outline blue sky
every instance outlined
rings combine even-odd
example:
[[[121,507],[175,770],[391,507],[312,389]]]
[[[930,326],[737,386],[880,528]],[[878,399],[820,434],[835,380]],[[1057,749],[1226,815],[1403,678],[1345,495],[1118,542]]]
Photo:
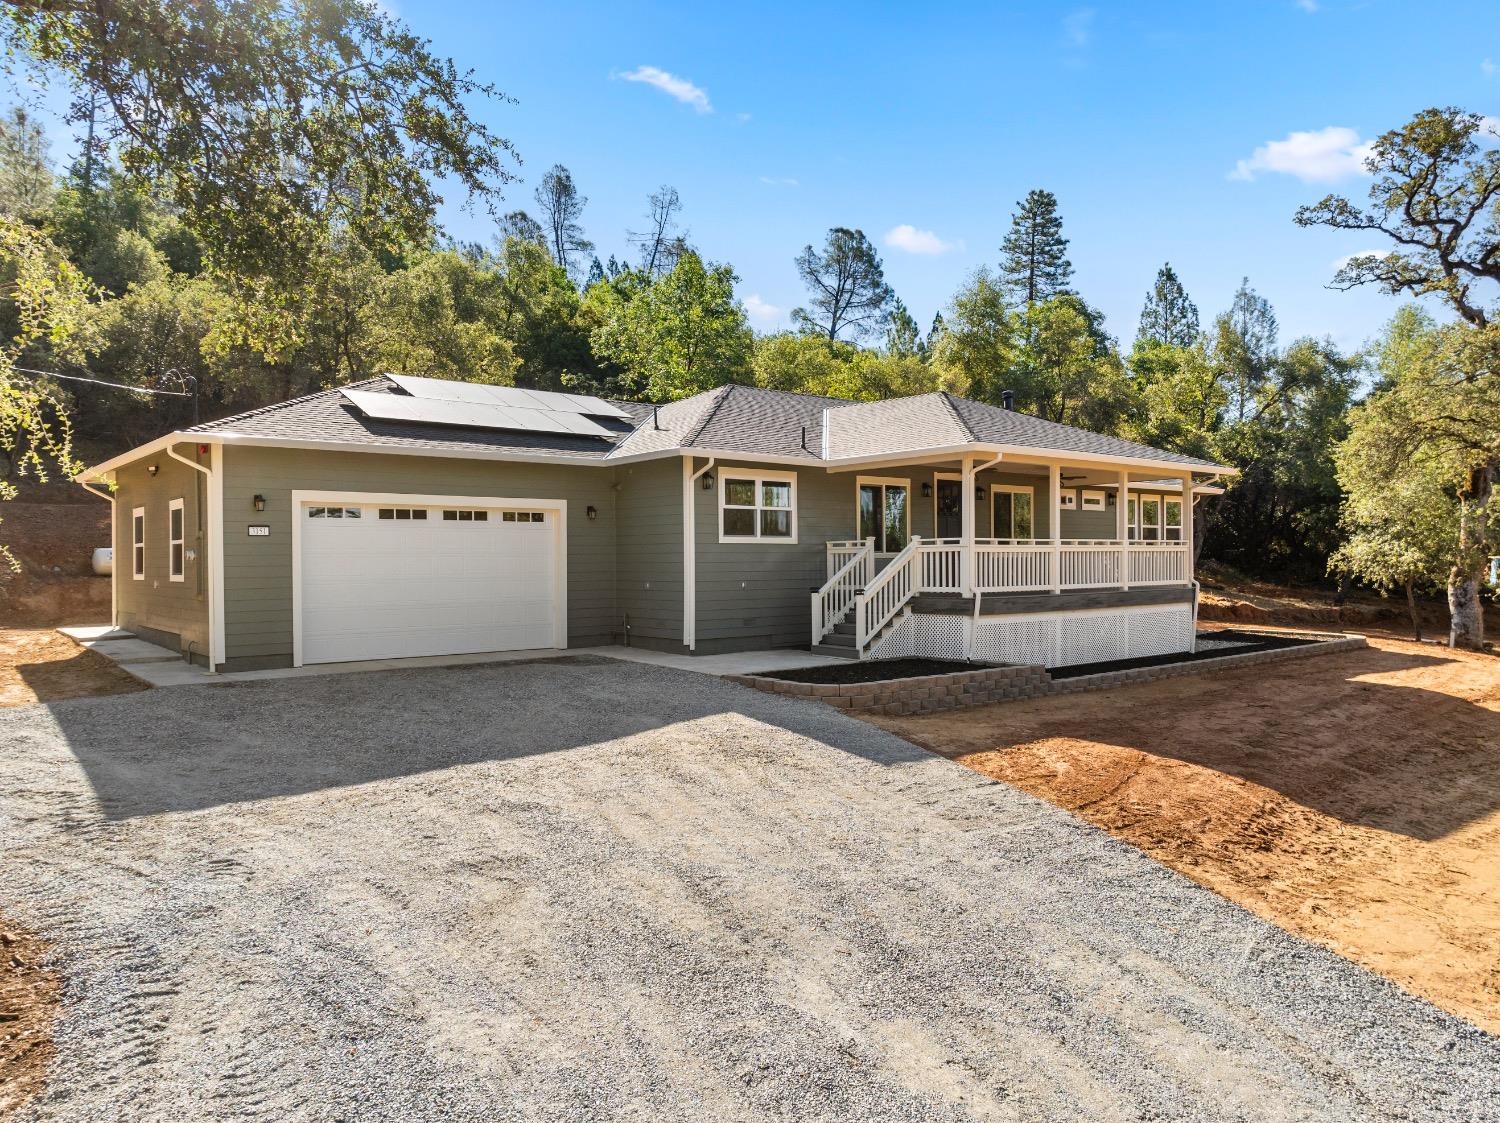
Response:
[[[1490,114],[1500,103],[1500,9],[1493,4],[1450,4],[1440,20],[1423,19],[1425,5],[1379,0],[1255,0],[1239,4],[824,5],[763,0],[757,5],[389,3],[388,7],[444,52],[517,100],[483,108],[482,117],[516,145],[524,164],[503,205],[531,209],[534,184],[555,161],[567,165],[589,200],[584,225],[603,257],[629,254],[624,232],[641,226],[648,193],[664,182],[679,189],[692,242],[710,259],[732,263],[756,328],[773,330],[804,297],[792,258],[834,224],[861,227],[881,249],[889,279],[924,327],[974,268],[994,262],[1017,200],[1035,186],[1058,195],[1080,293],[1106,313],[1108,326],[1128,347],[1145,293],[1162,261],[1171,260],[1206,319],[1226,307],[1242,274],[1273,302],[1285,340],[1312,334],[1355,348],[1380,328],[1397,303],[1374,292],[1338,293],[1325,287],[1340,256],[1381,246],[1378,239],[1296,228],[1291,214],[1333,189],[1363,197],[1357,146],[1427,106],[1452,104]],[[490,220],[451,206],[443,217],[455,236],[488,241]]]
[[[1285,340],[1312,333],[1355,347],[1380,328],[1396,303],[1374,292],[1338,293],[1325,288],[1338,257],[1380,245],[1368,238],[1297,228],[1291,214],[1330,190],[1365,191],[1351,148],[1432,104],[1494,112],[1500,87],[1500,11],[1494,4],[1449,6],[1440,21],[1423,19],[1425,4],[1276,0],[1238,4],[955,5],[683,4],[410,5],[395,9],[445,52],[490,78],[518,101],[489,115],[526,161],[509,203],[528,206],[535,181],[554,161],[566,164],[589,199],[586,228],[603,253],[625,253],[624,230],[639,227],[647,193],[663,182],[679,188],[693,242],[710,258],[732,262],[762,330],[804,298],[792,257],[833,225],[860,226],[881,248],[890,281],[924,326],[971,270],[995,260],[1015,203],[1032,186],[1058,195],[1081,293],[1106,312],[1109,328],[1129,344],[1146,290],[1163,260],[1172,261],[1206,318],[1225,307],[1243,274],[1274,303]],[[933,233],[945,252],[917,254],[886,242],[900,225]],[[676,92],[625,78],[647,66],[691,86]],[[487,235],[486,223],[454,213],[449,224],[457,234]],[[1296,132],[1315,134],[1301,142],[1256,153]]]

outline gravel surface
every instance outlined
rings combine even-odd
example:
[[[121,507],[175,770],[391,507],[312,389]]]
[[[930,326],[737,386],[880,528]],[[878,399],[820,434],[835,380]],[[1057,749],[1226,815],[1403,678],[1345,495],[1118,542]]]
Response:
[[[1288,936],[1062,812],[820,705],[746,690],[692,673],[591,658],[530,664],[403,671],[184,688],[0,712],[0,908],[55,942],[66,1002],[51,1083],[23,1120],[1078,1120],[1493,1120],[1500,1111],[1500,1043],[1333,955]]]

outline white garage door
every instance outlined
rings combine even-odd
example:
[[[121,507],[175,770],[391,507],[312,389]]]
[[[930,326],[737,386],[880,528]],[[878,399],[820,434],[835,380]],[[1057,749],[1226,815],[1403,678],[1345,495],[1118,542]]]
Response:
[[[558,586],[557,510],[360,502],[352,499],[335,506],[336,500],[303,503],[299,512],[301,567],[300,586],[301,662],[316,663],[555,647],[563,640],[556,631]]]

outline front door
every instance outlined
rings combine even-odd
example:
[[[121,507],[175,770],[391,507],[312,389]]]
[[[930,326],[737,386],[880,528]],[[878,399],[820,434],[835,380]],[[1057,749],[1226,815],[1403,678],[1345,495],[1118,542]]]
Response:
[[[962,482],[958,480],[945,480],[941,479],[936,482],[936,532],[939,539],[962,538]]]

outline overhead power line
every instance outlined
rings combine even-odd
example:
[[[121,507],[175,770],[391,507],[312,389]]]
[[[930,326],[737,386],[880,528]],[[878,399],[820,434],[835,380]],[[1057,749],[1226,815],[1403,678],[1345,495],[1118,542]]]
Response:
[[[123,384],[96,378],[62,374],[61,373],[17,366],[12,368],[18,372],[76,382],[93,384],[148,395],[186,397],[194,396],[193,392],[188,390],[171,391]]]

